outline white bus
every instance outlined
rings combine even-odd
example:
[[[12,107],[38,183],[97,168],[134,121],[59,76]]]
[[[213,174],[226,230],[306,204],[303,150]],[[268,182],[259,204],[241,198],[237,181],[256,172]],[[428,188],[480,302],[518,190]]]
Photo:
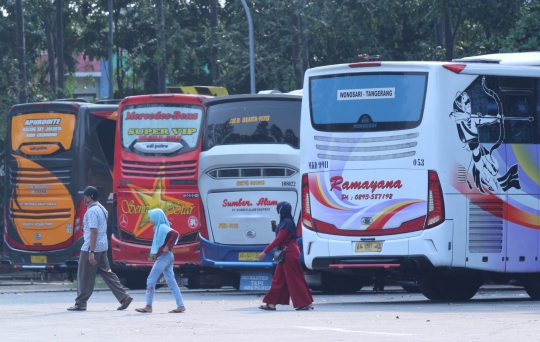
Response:
[[[274,265],[271,254],[261,261],[256,258],[274,238],[270,223],[271,219],[280,220],[275,208],[279,201],[291,202],[294,217],[299,221],[300,185],[299,160],[299,143],[301,96],[284,94],[255,94],[230,96],[204,100],[207,107],[202,151],[199,157],[199,167],[198,184],[205,215],[207,229],[200,229],[201,265],[222,268],[229,271],[240,279],[239,288],[243,290],[267,290],[270,286]]]
[[[540,53],[484,55],[446,63],[432,62],[365,62],[308,69],[305,75],[301,127],[302,218],[305,262],[308,268],[325,272],[369,275],[384,274],[417,280],[419,291],[432,300],[469,300],[486,280],[506,281],[510,279],[521,281],[531,298],[540,299],[539,222],[540,196],[539,156],[540,68],[530,65],[540,65]]]

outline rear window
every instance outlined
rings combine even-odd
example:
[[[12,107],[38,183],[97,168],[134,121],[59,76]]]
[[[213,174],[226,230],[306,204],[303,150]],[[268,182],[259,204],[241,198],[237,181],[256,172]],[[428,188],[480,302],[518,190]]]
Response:
[[[421,123],[427,85],[427,73],[356,73],[314,77],[310,78],[310,108],[312,125],[316,130],[331,132],[360,132],[383,131],[407,129],[416,127]]]
[[[215,146],[241,144],[287,144],[297,149],[299,148],[299,138],[301,103],[300,99],[296,100],[258,100],[227,102],[208,106],[207,111],[207,121],[203,149],[207,150]]]
[[[163,103],[161,104],[145,104],[126,106],[122,111],[121,120],[122,144],[124,148],[141,155],[176,155],[191,151],[197,147],[200,135],[200,130],[203,113],[203,107],[194,105],[170,104]]]
[[[13,151],[31,156],[44,156],[56,153],[70,150],[72,145],[76,119],[76,114],[58,111],[52,111],[50,112],[42,112],[19,114],[14,115],[11,120],[11,147]]]

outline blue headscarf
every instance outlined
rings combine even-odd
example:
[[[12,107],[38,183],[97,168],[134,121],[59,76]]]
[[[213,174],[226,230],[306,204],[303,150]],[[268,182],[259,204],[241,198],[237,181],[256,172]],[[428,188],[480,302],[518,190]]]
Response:
[[[150,219],[154,225],[153,229],[154,231],[154,235],[150,252],[150,254],[157,254],[160,247],[164,244],[167,234],[172,230],[170,222],[167,219],[162,209],[157,208],[147,211]]]
[[[290,233],[293,238],[298,238],[297,232],[297,228],[294,222],[294,219],[292,215],[292,207],[290,203],[286,201],[282,201],[277,204],[277,211],[280,216],[280,222],[276,230],[276,236],[281,229],[286,229]]]

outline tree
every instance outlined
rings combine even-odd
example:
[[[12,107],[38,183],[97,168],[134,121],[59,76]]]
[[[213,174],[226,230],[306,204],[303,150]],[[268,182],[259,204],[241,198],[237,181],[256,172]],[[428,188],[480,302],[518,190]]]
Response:
[[[510,29],[508,34],[504,38],[496,37],[491,37],[484,42],[484,45],[491,50],[498,50],[498,52],[514,52],[537,51],[540,49],[540,44],[538,34],[538,27],[540,27],[540,1],[536,0],[530,0],[521,10],[521,14],[520,18],[516,23],[514,27]]]

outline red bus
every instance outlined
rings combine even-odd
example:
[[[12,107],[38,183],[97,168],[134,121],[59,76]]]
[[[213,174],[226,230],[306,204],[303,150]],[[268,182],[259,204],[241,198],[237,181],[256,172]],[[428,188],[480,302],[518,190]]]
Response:
[[[113,215],[115,219],[113,223],[112,250],[113,262],[123,267],[122,275],[126,278],[126,286],[133,289],[141,289],[146,287],[146,279],[152,263],[148,259],[153,233],[152,225],[147,214],[149,209],[160,208],[164,210],[173,228],[179,232],[180,237],[173,251],[175,255],[175,267],[178,275],[187,276],[186,286],[189,281],[191,287],[197,287],[202,270],[200,266],[199,230],[205,225],[197,183],[198,167],[198,159],[201,148],[202,131],[205,108],[202,103],[206,96],[182,94],[158,94],[127,97],[119,104],[115,148],[113,191]],[[190,280],[189,275],[197,275]]]

